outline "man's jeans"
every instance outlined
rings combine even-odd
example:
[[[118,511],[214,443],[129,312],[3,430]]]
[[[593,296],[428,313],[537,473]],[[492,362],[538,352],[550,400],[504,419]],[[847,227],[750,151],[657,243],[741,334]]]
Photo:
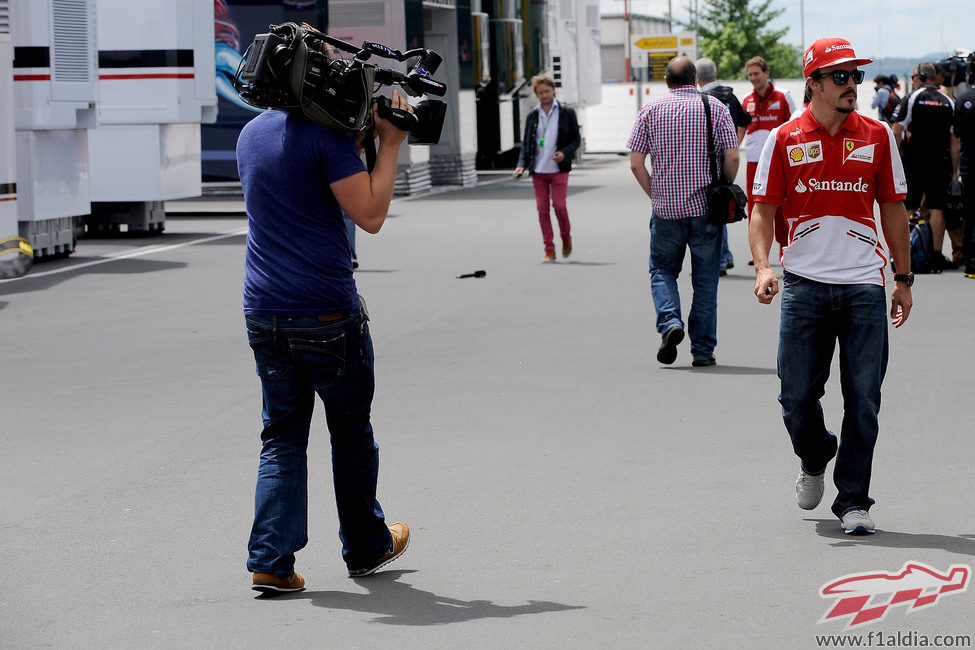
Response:
[[[369,567],[390,547],[392,540],[376,495],[379,459],[369,416],[374,389],[373,349],[364,309],[360,308],[345,317],[324,322],[315,317],[268,317],[246,316],[247,333],[262,384],[264,426],[255,500],[255,516],[249,543],[248,571],[290,575],[294,569],[295,553],[307,544],[307,445],[316,392],[322,400],[331,440],[333,477],[344,560],[350,570]]]
[[[719,271],[725,271],[734,264],[734,258],[729,246],[727,226],[722,226],[721,239],[721,254],[719,264]]]
[[[877,437],[882,384],[888,362],[887,300],[884,286],[869,284],[826,284],[807,279],[784,271],[778,356],[778,374],[781,381],[780,401],[784,420],[796,454],[806,472],[819,473],[835,455],[834,482],[839,492],[831,508],[837,518],[855,508],[868,509],[875,501],[868,496],[873,452]],[[840,348],[840,381],[844,402],[844,413],[838,450],[836,438],[826,428],[820,398],[824,395],[836,341]]]
[[[650,224],[650,282],[652,298],[656,311],[656,330],[661,334],[674,325],[684,326],[681,316],[680,298],[676,280],[682,268],[686,248],[690,247],[693,295],[687,328],[691,343],[691,351],[694,359],[708,359],[716,346],[717,310],[717,296],[721,240],[721,226],[710,223],[706,215],[679,219],[663,219],[653,214]]]

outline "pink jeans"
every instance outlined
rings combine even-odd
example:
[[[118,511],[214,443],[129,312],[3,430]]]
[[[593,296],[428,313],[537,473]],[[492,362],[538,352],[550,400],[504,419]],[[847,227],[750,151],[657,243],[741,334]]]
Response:
[[[554,252],[555,248],[553,239],[554,235],[551,222],[549,207],[550,200],[554,210],[559,227],[560,235],[563,240],[570,236],[570,223],[566,205],[567,187],[569,172],[561,172],[559,173],[533,173],[532,178],[536,202],[545,250]]]

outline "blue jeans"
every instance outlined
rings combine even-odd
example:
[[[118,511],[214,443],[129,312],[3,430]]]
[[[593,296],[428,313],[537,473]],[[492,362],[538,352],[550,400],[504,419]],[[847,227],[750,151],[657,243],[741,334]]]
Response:
[[[679,219],[663,219],[654,214],[650,223],[650,282],[652,298],[656,311],[656,330],[661,334],[674,325],[684,326],[681,316],[680,298],[676,280],[682,268],[686,248],[690,248],[693,294],[687,329],[691,342],[691,351],[694,359],[705,359],[711,356],[716,345],[717,311],[717,296],[721,239],[721,226],[710,223],[706,215]]]
[[[307,544],[307,445],[316,392],[322,400],[331,441],[333,481],[339,519],[343,558],[350,570],[369,567],[392,546],[392,539],[376,496],[379,460],[369,416],[374,389],[373,350],[365,312],[361,307],[349,315],[322,323],[317,317],[245,317],[248,338],[255,357],[263,391],[263,439],[255,497],[255,517],[249,541],[248,571],[290,576],[294,569],[295,553]]]
[[[721,253],[719,269],[723,271],[727,270],[730,265],[733,265],[734,261],[733,255],[730,250],[728,242],[728,236],[727,225],[722,226],[721,241],[722,239],[721,248]]]
[[[874,446],[877,438],[882,385],[888,361],[887,300],[884,286],[869,284],[826,284],[807,279],[784,271],[778,355],[778,375],[781,381],[780,401],[785,424],[803,468],[812,473],[823,471],[830,460],[836,456],[833,478],[839,492],[831,510],[838,517],[855,508],[869,509],[875,501],[868,495]],[[844,413],[839,443],[826,427],[820,400],[823,396],[837,340],[840,348],[840,374]]]

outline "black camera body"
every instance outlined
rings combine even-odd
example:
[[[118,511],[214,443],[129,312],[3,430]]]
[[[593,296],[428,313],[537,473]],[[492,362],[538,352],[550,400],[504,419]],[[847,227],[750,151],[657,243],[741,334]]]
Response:
[[[972,84],[975,80],[975,52],[964,56],[957,54],[938,61],[938,65],[942,70],[944,74],[944,85],[950,87],[955,87],[962,83]]]
[[[446,103],[425,95],[444,96],[447,86],[431,77],[443,60],[436,52],[422,48],[401,52],[378,43],[365,42],[359,47],[309,28],[292,23],[269,26],[269,33],[256,35],[241,61],[234,80],[235,87],[243,101],[258,108],[285,108],[298,110],[309,119],[326,126],[356,133],[366,130],[371,124],[371,108],[376,101],[380,116],[392,120],[397,127],[410,132],[410,144],[435,144],[439,142],[446,111]],[[392,109],[387,97],[372,97],[380,87],[398,85],[410,96],[422,99],[414,106],[414,113]],[[407,74],[367,62],[372,55],[402,62],[417,57],[418,61]],[[331,55],[337,49],[354,55],[350,60]]]

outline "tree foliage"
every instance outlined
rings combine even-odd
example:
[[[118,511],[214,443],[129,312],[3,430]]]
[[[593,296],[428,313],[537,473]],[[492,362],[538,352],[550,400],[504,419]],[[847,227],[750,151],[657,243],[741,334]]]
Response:
[[[704,0],[699,12],[688,6],[692,21],[682,24],[685,29],[698,29],[701,55],[713,59],[716,65],[719,79],[736,79],[744,77],[744,63],[754,56],[761,56],[768,62],[773,78],[796,78],[801,76],[800,58],[802,53],[799,47],[781,41],[789,29],[769,29],[768,24],[782,14],[785,9],[771,9],[772,0],[763,0],[754,3],[750,0]]]

